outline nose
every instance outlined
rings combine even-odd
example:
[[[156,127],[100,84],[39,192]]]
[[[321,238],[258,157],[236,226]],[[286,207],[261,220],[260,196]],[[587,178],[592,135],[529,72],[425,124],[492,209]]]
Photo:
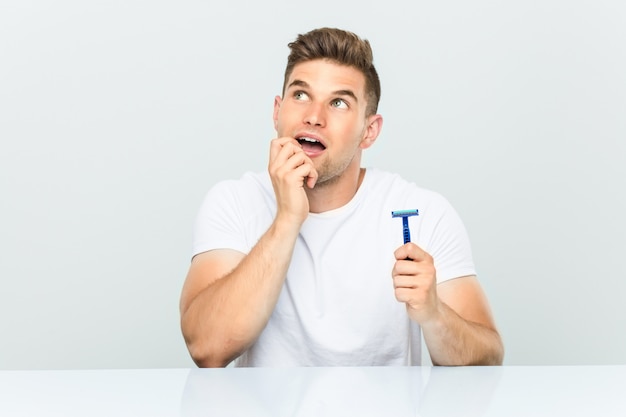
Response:
[[[307,108],[306,112],[304,116],[304,123],[313,126],[318,126],[323,127],[325,123],[325,113],[324,108],[322,104],[311,103]]]

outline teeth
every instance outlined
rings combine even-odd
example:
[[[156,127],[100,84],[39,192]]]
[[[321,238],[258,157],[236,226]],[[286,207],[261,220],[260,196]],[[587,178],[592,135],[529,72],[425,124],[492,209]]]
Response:
[[[301,140],[314,143],[317,143],[318,141],[314,139],[306,137],[301,137],[297,139],[300,140]]]

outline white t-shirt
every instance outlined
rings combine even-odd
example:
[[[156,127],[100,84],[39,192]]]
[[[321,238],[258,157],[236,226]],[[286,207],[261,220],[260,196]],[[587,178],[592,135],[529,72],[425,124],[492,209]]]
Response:
[[[429,253],[434,259],[438,283],[449,279],[475,274],[470,245],[464,225],[450,203],[439,194],[419,187],[394,174],[368,167],[360,188],[351,201],[341,208],[318,214],[310,213],[300,230],[283,288],[272,316],[258,339],[236,362],[236,366],[362,366],[419,364],[419,328],[408,319],[405,305],[395,299],[391,275],[394,262],[393,252],[403,244],[402,219],[390,216],[393,210],[419,209],[419,215],[409,217],[411,240]],[[192,254],[228,247],[247,254],[272,223],[276,212],[275,196],[268,173],[246,173],[241,179],[219,182],[208,192],[196,220]]]

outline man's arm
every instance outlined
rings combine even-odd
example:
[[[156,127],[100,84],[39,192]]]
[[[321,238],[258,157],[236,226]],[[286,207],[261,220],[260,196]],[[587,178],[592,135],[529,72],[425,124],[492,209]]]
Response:
[[[435,365],[502,365],[504,350],[502,341],[494,322],[485,296],[475,276],[467,276],[449,280],[437,285],[437,293],[441,302],[439,319],[422,325],[425,340],[431,355],[431,359]]]
[[[276,197],[277,213],[273,223],[247,255],[234,250],[218,249],[196,255],[192,261],[181,296],[180,307],[182,332],[193,360],[201,367],[216,367],[225,366],[244,352],[258,337],[266,325],[278,300],[291,259],[296,240],[301,226],[308,215],[309,205],[304,186],[313,187],[318,177],[312,162],[305,154],[298,142],[291,138],[285,137],[272,140],[270,148],[270,160],[268,169]]]
[[[220,249],[199,254],[193,258],[181,296],[181,328],[191,356],[199,367],[216,367],[225,366],[240,355],[256,340],[268,321],[280,294],[297,235],[297,229],[281,228],[280,224],[274,223],[247,256],[234,250]]]
[[[416,245],[409,243],[399,248],[395,253],[397,261],[392,272],[397,300],[406,302],[408,315],[420,325],[434,365],[501,365],[504,353],[502,341],[496,327],[486,298],[475,276],[467,276],[449,280],[437,285],[434,264],[432,257]]]

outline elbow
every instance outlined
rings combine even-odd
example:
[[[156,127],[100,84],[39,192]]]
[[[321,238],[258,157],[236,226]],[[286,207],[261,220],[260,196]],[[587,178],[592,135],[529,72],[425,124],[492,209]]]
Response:
[[[431,359],[434,366],[502,366],[504,357],[504,346],[500,336],[496,334],[497,337],[493,338],[488,342],[484,343],[479,346],[467,347],[458,350],[455,355],[449,356],[443,356],[435,357],[431,354]]]
[[[498,335],[497,339],[493,342],[490,349],[486,349],[484,356],[474,363],[469,365],[488,366],[500,366],[503,364],[504,354],[504,346],[502,341],[499,335]]]
[[[230,357],[223,353],[209,347],[206,344],[197,342],[187,342],[187,347],[191,357],[196,365],[201,368],[223,368],[229,365],[236,357]]]
[[[490,337],[486,338],[482,347],[475,353],[481,352],[481,354],[477,354],[471,362],[466,365],[485,366],[500,366],[503,364],[504,354],[504,345],[501,337],[499,333],[496,329],[492,329]]]
[[[497,345],[492,359],[492,363],[489,365],[496,366],[500,366],[503,364],[504,356],[504,347],[503,343],[501,339],[499,339],[499,341],[498,345]]]
[[[487,358],[485,365],[492,366],[500,366],[503,364],[504,354],[504,344],[502,339],[499,333],[494,329],[495,335],[494,339],[492,343],[492,348],[490,354]]]
[[[191,321],[188,314],[181,314],[181,327],[182,335],[191,358],[196,365],[201,368],[216,368],[228,366],[235,357],[229,357],[224,353],[226,349],[218,349],[219,343],[215,343],[215,338],[202,335],[207,331],[198,329],[197,325]]]
[[[465,366],[501,366],[503,363],[503,352],[493,352],[493,353],[482,358],[478,360],[469,362],[469,363],[462,365]]]
[[[504,354],[504,348],[503,343],[501,339],[498,334],[498,337],[492,342],[490,346],[486,346],[483,351],[483,355],[478,356],[472,362],[465,365],[476,366],[500,366],[503,364]]]
[[[224,368],[228,366],[231,361],[223,358],[220,358],[214,355],[195,355],[192,353],[191,355],[192,359],[196,365],[200,368]]]
[[[218,336],[214,334],[210,335],[202,335],[192,331],[186,331],[183,325],[183,334],[188,351],[192,359],[197,366],[201,368],[216,368],[225,367],[242,354],[241,343],[237,343],[226,335]]]

